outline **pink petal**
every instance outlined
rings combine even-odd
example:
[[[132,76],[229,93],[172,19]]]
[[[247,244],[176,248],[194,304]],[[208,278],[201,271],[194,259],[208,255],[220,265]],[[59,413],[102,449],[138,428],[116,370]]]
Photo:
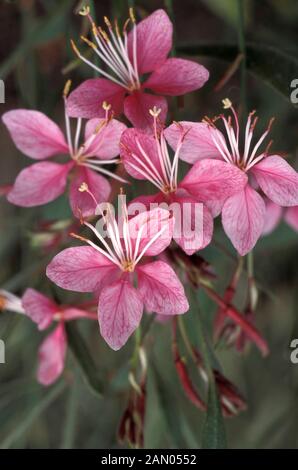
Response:
[[[206,201],[205,204],[214,218],[218,216],[221,213],[223,205],[224,205],[225,201],[225,199],[221,199],[223,200],[210,201]]]
[[[244,187],[247,181],[247,177],[245,173],[229,163],[217,160],[206,159],[196,162],[182,181],[179,186],[187,190],[192,195],[202,202],[215,201],[225,199],[238,191],[241,191]]]
[[[68,308],[63,308],[62,312],[62,316],[64,321],[68,321],[81,318],[86,318],[90,319],[97,320],[97,314],[89,311],[76,308],[72,307],[66,307]]]
[[[39,350],[38,356],[39,362],[37,376],[39,383],[46,386],[50,385],[57,380],[63,371],[65,359],[67,343],[63,324],[59,324],[55,330],[44,340]]]
[[[79,218],[83,215],[85,218],[95,214],[96,205],[92,197],[86,192],[80,192],[79,189],[82,183],[86,182],[90,190],[94,195],[99,204],[108,200],[111,190],[110,184],[106,178],[92,170],[82,166],[76,168],[75,173],[71,182],[69,191],[70,203],[74,215]]]
[[[176,58],[170,58],[151,74],[147,81],[143,84],[143,88],[148,88],[154,90],[156,93],[164,95],[177,96],[199,89],[205,84],[209,77],[209,73],[205,67],[195,62],[188,60]]]
[[[139,255],[146,246],[159,231],[164,230],[164,232],[148,247],[144,253],[144,256],[155,256],[159,254],[167,248],[171,242],[173,234],[174,224],[174,220],[169,211],[161,208],[157,208],[150,211],[145,211],[129,220],[129,231],[133,244],[133,249],[141,229],[141,238],[138,251]]]
[[[18,149],[26,155],[34,159],[43,159],[59,153],[65,154],[69,154],[68,146],[65,141],[64,135],[55,123],[41,112],[22,109],[16,109],[3,114],[2,119],[9,131],[13,141]]]
[[[200,203],[187,195],[183,194],[179,195],[179,190],[173,198],[173,202],[177,202],[180,206],[180,220],[174,212],[175,220],[175,226],[173,238],[180,247],[189,255],[191,255],[197,251],[206,247],[211,241],[213,233],[213,219],[211,214],[205,204]]]
[[[173,26],[168,16],[164,10],[160,9],[157,10],[137,25],[137,58],[138,70],[140,74],[148,73],[154,70],[165,61],[171,49],[172,45]],[[133,30],[129,34],[128,41],[131,60],[133,60],[132,48],[133,38]]]
[[[265,202],[266,210],[263,231],[263,235],[267,235],[271,233],[277,226],[281,220],[282,216],[283,210],[280,206],[274,203],[268,199],[267,198]]]
[[[120,280],[103,289],[99,297],[98,316],[101,334],[110,347],[115,350],[119,350],[127,341],[131,335],[139,325],[142,316],[143,308],[143,303],[136,289],[126,280]]]
[[[101,78],[87,79],[73,91],[70,94],[67,100],[67,111],[70,117],[79,117],[88,119],[106,116],[102,106],[104,101],[110,104],[115,115],[121,114],[123,109],[123,102],[126,91],[123,88],[109,80]]]
[[[166,315],[173,315],[182,314],[189,310],[189,305],[182,285],[175,272],[168,264],[161,261],[157,261],[137,267],[138,281],[138,285],[139,291],[144,301],[146,308],[148,311]]]
[[[54,314],[59,310],[57,305],[51,300],[47,297],[40,293],[34,289],[28,288],[25,292],[22,298],[22,303],[25,310],[26,315],[30,317],[32,321],[38,325],[39,330],[44,330],[52,323]]]
[[[161,174],[161,170],[160,161],[158,156],[155,138],[141,130],[130,128],[123,132],[120,144],[120,154],[127,172],[136,179],[147,179],[142,174],[131,165],[133,165],[144,171],[144,166],[137,161],[139,160],[155,174],[150,165],[146,160],[140,150],[137,144],[138,142],[148,156],[153,165],[156,169],[158,175]],[[137,156],[137,159],[133,156]]]
[[[42,162],[31,165],[20,172],[16,180],[12,189],[7,196],[8,201],[16,205],[23,207],[30,207],[42,205],[54,200],[64,192],[67,181],[67,177],[73,163],[67,164],[60,164],[49,162]]]
[[[298,174],[282,157],[275,155],[263,159],[253,167],[252,172],[261,188],[268,198],[277,204],[283,206],[293,206],[298,205]]]
[[[92,292],[105,285],[105,282],[109,280],[110,275],[118,273],[118,268],[103,255],[91,247],[86,246],[68,248],[57,254],[47,267],[46,273],[49,279],[60,287],[69,290],[80,292]]]
[[[211,137],[225,140],[222,134],[219,130],[212,128],[209,124],[192,122],[183,121],[181,122],[171,124],[165,131],[165,136],[170,146],[175,150],[176,150],[179,138],[180,138],[182,129],[185,133],[186,132],[179,155],[181,159],[189,163],[193,163],[206,158],[221,158],[221,156]]]
[[[106,124],[108,125],[104,125],[105,120],[103,119],[94,118],[90,120],[86,123],[85,132],[85,141],[95,132],[98,127],[100,127],[100,131],[98,132],[96,137],[90,145],[86,147],[84,151],[84,155],[96,156],[102,159],[112,159],[119,155],[120,151],[120,139],[123,132],[126,128],[125,124],[124,124],[117,120],[113,119]]]
[[[136,92],[131,95],[125,98],[124,105],[124,113],[125,115],[133,125],[135,127],[141,129],[145,129],[152,132],[153,119],[149,112],[154,106],[161,109],[161,114],[160,112],[159,118],[161,122],[165,122],[168,108],[166,99],[163,97],[146,93],[140,92]]]
[[[295,207],[290,207],[290,208],[286,210],[285,217],[284,217],[287,224],[291,226],[294,230],[298,232],[298,206],[293,206]]]
[[[247,184],[244,190],[237,193],[233,196],[227,199],[222,210],[222,221],[224,229],[227,235],[240,255],[243,256],[252,250],[263,230],[264,224],[265,210],[266,212],[265,204],[261,196]]]

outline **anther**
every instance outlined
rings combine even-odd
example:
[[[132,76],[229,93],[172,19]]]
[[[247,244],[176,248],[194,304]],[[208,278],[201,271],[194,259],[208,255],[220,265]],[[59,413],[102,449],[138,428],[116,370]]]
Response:
[[[224,109],[228,109],[232,107],[232,103],[229,98],[226,98],[222,100],[223,106]]]
[[[111,29],[112,29],[112,25],[110,21],[107,16],[104,16],[104,21],[108,28]]]
[[[64,87],[63,92],[63,97],[66,98],[68,96],[72,82],[71,80],[67,80],[67,81]]]
[[[152,110],[151,108],[149,111],[149,112],[151,116],[157,118],[161,112],[161,108],[157,108],[155,105]]]
[[[89,191],[89,188],[87,183],[85,182],[83,182],[78,189],[80,192],[84,192]]]
[[[133,8],[131,8],[133,7],[129,8],[129,14],[130,18],[133,23],[136,23],[136,19],[135,17]]]
[[[91,41],[86,38],[87,37],[81,36],[81,39],[90,47],[94,50],[98,49],[97,48],[97,46]]]

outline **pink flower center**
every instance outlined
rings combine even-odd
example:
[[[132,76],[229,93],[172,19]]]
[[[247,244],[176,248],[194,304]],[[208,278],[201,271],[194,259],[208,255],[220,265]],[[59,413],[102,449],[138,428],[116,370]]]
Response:
[[[132,151],[130,152],[131,158],[128,162],[128,164],[154,185],[162,192],[167,195],[176,191],[178,186],[178,172],[179,156],[182,144],[187,131],[185,132],[181,127],[181,133],[172,162],[170,157],[167,144],[163,130],[159,130],[158,119],[161,110],[154,107],[150,112],[154,120],[154,136],[159,165],[154,165],[150,156],[143,147],[138,138],[136,138],[137,145],[141,155],[142,159]]]
[[[139,229],[136,237],[133,238],[130,230],[127,207],[125,201],[125,196],[120,195],[121,205],[121,216],[119,222],[116,221],[113,210],[107,205],[106,215],[102,210],[95,199],[93,195],[90,191],[86,183],[83,183],[80,188],[81,192],[85,191],[89,193],[94,200],[101,213],[106,229],[107,234],[110,244],[105,239],[98,229],[84,220],[83,224],[90,228],[96,237],[104,247],[100,247],[90,240],[75,234],[71,235],[87,243],[117,266],[124,272],[132,273],[137,265],[148,249],[169,227],[165,223],[160,230],[149,239],[144,247],[141,247],[141,242],[144,236],[147,227],[145,222]]]
[[[72,82],[68,81],[65,86],[63,95],[65,107],[65,118],[66,134],[69,151],[70,156],[76,165],[84,166],[94,171],[102,173],[122,182],[127,184],[127,181],[114,173],[102,168],[103,165],[110,164],[116,164],[120,163],[120,159],[115,158],[107,160],[96,158],[94,155],[94,145],[96,142],[96,148],[100,148],[105,138],[105,130],[112,119],[112,115],[110,113],[111,106],[105,102],[103,104],[103,108],[105,111],[105,118],[98,121],[98,124],[88,138],[81,144],[79,143],[81,134],[82,123],[82,119],[78,117],[76,125],[75,136],[73,140],[70,120],[66,108],[67,96]]]
[[[95,43],[82,36],[81,38],[96,54],[99,58],[101,63],[105,64],[108,70],[104,70],[101,66],[93,63],[84,57],[72,41],[72,46],[74,51],[81,60],[105,77],[124,88],[129,92],[140,89],[141,85],[138,71],[137,56],[137,30],[135,17],[132,8],[129,9],[129,17],[120,32],[117,20],[112,24],[108,18],[104,16],[104,19],[107,30],[97,27],[90,14],[89,7],[80,11],[80,15],[87,16],[91,24]],[[130,51],[128,45],[127,25],[131,22],[133,26],[132,33],[132,50]]]
[[[254,146],[253,148],[251,144],[255,129],[258,119],[255,115],[255,111],[252,111],[248,116],[245,132],[244,141],[244,146],[243,150],[240,149],[239,134],[239,123],[238,116],[229,99],[223,100],[225,110],[226,109],[231,109],[232,115],[227,118],[223,115],[211,121],[209,118],[205,118],[205,122],[215,128],[214,122],[218,119],[221,119],[224,124],[226,132],[226,139],[224,139],[221,133],[212,133],[211,136],[213,141],[224,160],[235,165],[246,172],[261,160],[267,156],[269,148],[272,142],[271,140],[265,149],[262,153],[257,153],[261,145],[269,133],[273,122],[274,118],[270,119],[267,129],[261,136]]]

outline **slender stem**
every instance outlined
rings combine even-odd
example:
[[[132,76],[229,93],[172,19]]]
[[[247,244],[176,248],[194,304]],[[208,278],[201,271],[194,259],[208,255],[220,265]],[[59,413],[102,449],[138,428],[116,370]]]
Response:
[[[245,118],[247,111],[247,75],[246,52],[245,32],[244,13],[244,0],[238,0],[238,43],[239,51],[243,56],[241,64],[241,98],[242,106],[243,110],[242,117]]]
[[[178,324],[181,335],[187,350],[189,353],[194,362],[196,363],[196,357],[195,355],[189,339],[187,333],[184,323],[183,318],[180,316],[178,316]]]

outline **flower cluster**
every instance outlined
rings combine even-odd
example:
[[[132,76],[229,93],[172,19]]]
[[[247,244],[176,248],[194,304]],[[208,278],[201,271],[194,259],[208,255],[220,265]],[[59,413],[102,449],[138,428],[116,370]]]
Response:
[[[204,410],[206,406],[193,386],[177,346],[176,317],[189,311],[187,288],[203,288],[219,309],[215,323],[215,339],[227,338],[240,349],[246,341],[253,341],[265,355],[268,351],[267,344],[252,323],[252,302],[248,305],[244,315],[232,304],[240,274],[238,267],[223,297],[219,296],[213,288],[214,274],[196,252],[212,243],[215,217],[221,215],[223,228],[240,256],[248,254],[262,235],[273,230],[282,216],[297,232],[298,228],[298,174],[281,155],[269,153],[270,143],[262,149],[262,144],[268,136],[273,119],[259,138],[253,143],[258,119],[254,111],[249,114],[243,131],[237,112],[228,98],[222,102],[229,116],[204,117],[201,122],[176,121],[166,127],[168,102],[164,96],[178,96],[202,88],[210,74],[201,64],[184,59],[168,57],[172,47],[172,23],[164,10],[158,10],[137,24],[132,8],[123,28],[104,17],[104,27],[97,27],[87,7],[80,12],[90,21],[90,38],[81,38],[100,60],[95,62],[81,52],[72,40],[73,51],[81,60],[99,73],[100,77],[87,80],[72,91],[68,80],[63,93],[65,116],[65,133],[49,118],[39,111],[19,109],[6,112],[2,118],[18,150],[37,162],[22,170],[11,187],[2,190],[9,202],[22,207],[40,206],[54,200],[67,189],[74,219],[57,232],[51,226],[42,248],[56,253],[46,270],[47,277],[60,288],[80,293],[89,293],[91,301],[70,305],[60,304],[29,287],[21,299],[0,289],[0,308],[26,314],[42,330],[55,326],[39,348],[38,380],[45,385],[53,383],[63,371],[67,346],[66,323],[79,318],[98,320],[101,336],[114,351],[122,348],[141,323],[143,312],[157,315],[157,319],[175,322],[173,346],[174,361],[179,378],[186,394],[195,405]],[[231,416],[245,408],[245,402],[238,391],[218,370],[213,369],[224,415]],[[142,428],[138,437],[133,416],[136,408],[140,416],[139,425],[144,419],[146,373],[140,380],[141,394],[131,400],[119,430],[122,437],[128,434],[131,441],[142,440]],[[204,382],[208,384],[210,380],[199,351],[191,350],[198,370]],[[110,180],[121,183],[117,218],[111,201],[115,195]],[[67,247],[60,252],[60,246],[71,241],[62,231],[72,228],[70,235],[84,245]],[[126,205],[125,187],[134,188],[133,199]],[[57,162],[48,159],[57,156]],[[135,397],[136,387],[130,395]]]

